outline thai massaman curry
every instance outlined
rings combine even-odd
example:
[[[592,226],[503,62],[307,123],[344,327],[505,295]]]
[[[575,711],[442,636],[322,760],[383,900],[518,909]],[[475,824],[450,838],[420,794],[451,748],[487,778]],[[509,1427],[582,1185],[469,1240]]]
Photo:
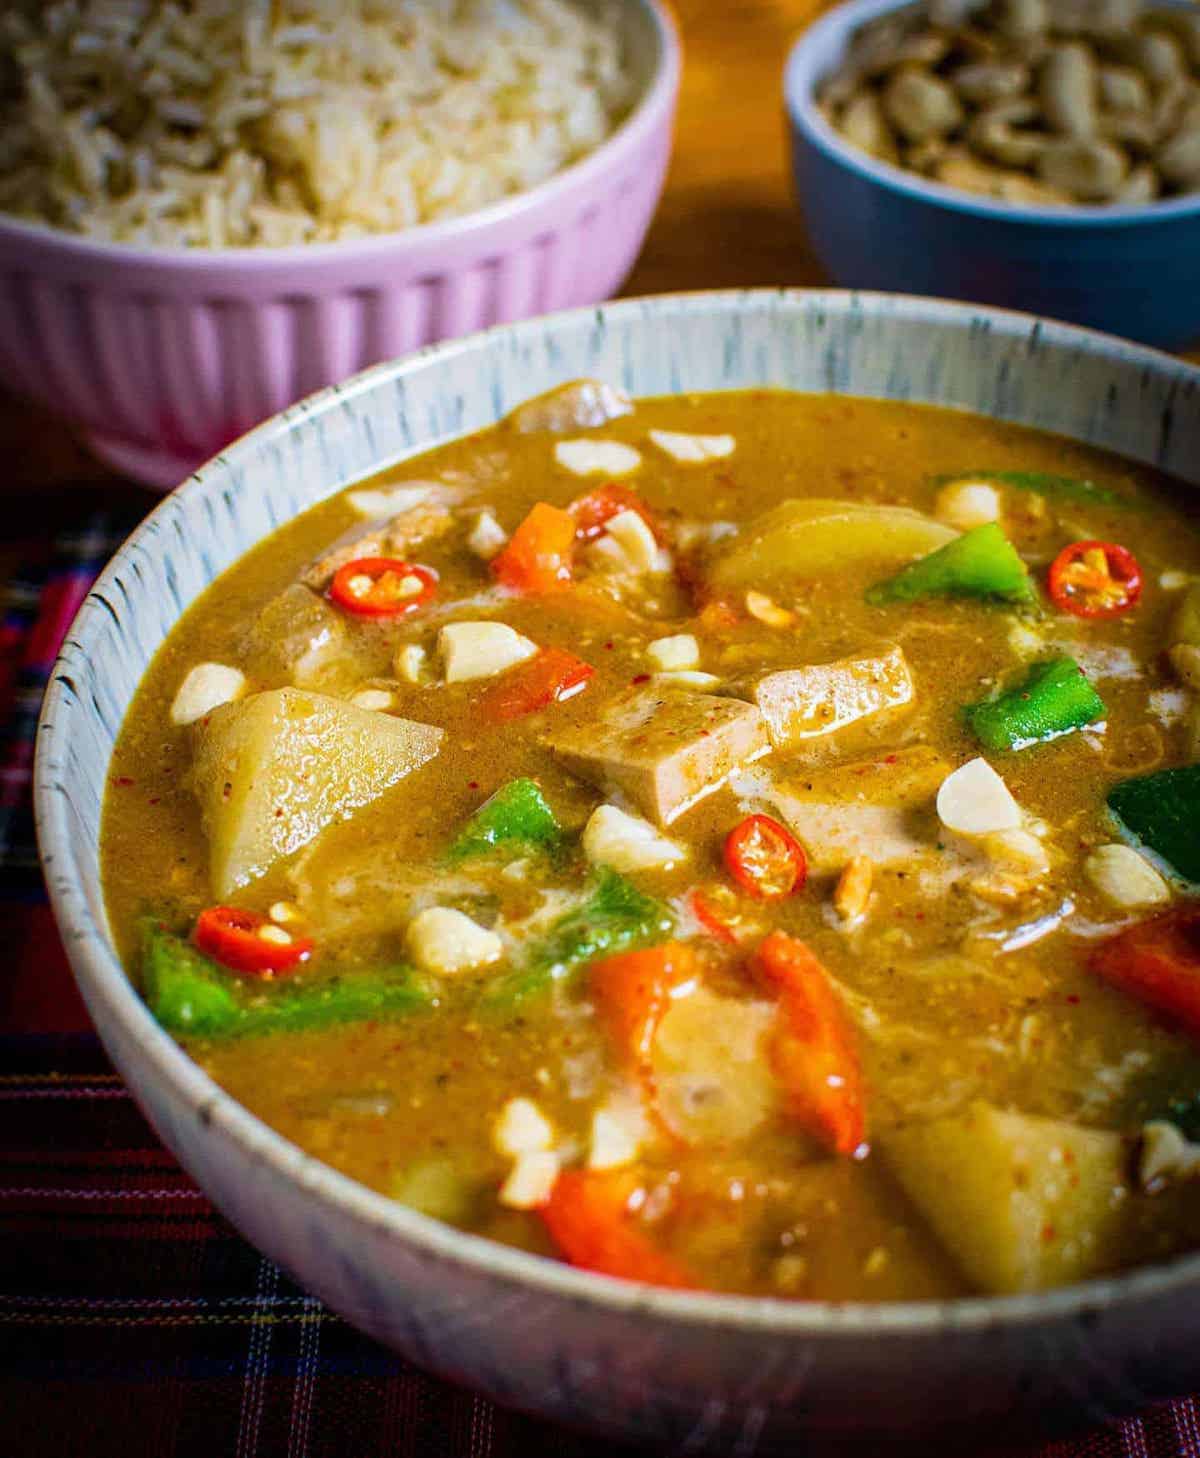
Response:
[[[306,1150],[390,1197],[455,1225],[601,1272],[666,1285],[814,1298],[891,1299],[1042,1289],[1200,1246],[1200,880],[1200,544],[1191,503],[1148,472],[1063,441],[946,410],[768,391],[643,401],[582,381],[526,405],[506,421],[328,501],[260,544],[190,610],[148,671],[112,760],[104,839],[108,901],[123,953],[156,1018],[230,1094]]]

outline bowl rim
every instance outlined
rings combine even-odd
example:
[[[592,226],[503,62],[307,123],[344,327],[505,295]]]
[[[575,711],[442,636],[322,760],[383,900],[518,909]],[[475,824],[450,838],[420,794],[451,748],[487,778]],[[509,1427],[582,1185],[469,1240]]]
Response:
[[[912,171],[880,161],[842,139],[815,104],[816,88],[827,72],[817,72],[817,54],[829,43],[843,53],[850,35],[863,24],[888,13],[920,8],[921,0],[846,0],[823,14],[797,38],[788,52],[783,69],[784,104],[794,128],[827,156],[864,179],[915,200],[950,211],[1031,228],[1047,224],[1070,229],[1121,228],[1200,217],[1200,192],[1148,203],[1119,205],[1054,205],[1013,204],[972,194],[925,178]],[[1164,5],[1182,7],[1191,0],[1161,0]]]
[[[1200,1253],[1040,1293],[897,1302],[798,1301],[780,1297],[675,1291],[593,1273],[442,1224],[378,1193],[304,1152],[221,1089],[153,1018],[118,957],[107,930],[93,916],[68,819],[69,791],[58,781],[58,762],[78,702],[67,698],[60,675],[71,666],[67,648],[84,653],[92,627],[112,620],[105,593],[139,550],[155,550],[151,541],[174,504],[172,492],[143,519],[101,571],[73,621],[50,673],[36,732],[34,807],[39,850],[55,921],[90,1010],[99,1003],[135,1042],[149,1074],[215,1137],[232,1142],[248,1162],[266,1166],[304,1198],[328,1203],[347,1219],[471,1274],[528,1288],[548,1297],[614,1312],[632,1311],[682,1325],[795,1337],[855,1338],[866,1334],[894,1340],[1019,1329],[1049,1321],[1091,1322],[1102,1313],[1200,1285]],[[1147,376],[1168,373],[1200,391],[1200,369],[1163,352],[1096,331],[1010,310],[937,299],[866,291],[779,288],[699,291],[635,298],[560,312],[433,344],[405,357],[368,368],[341,385],[328,386],[259,425],[216,456],[178,488],[179,493],[202,495],[216,476],[307,420],[344,407],[347,399],[444,359],[474,352],[486,340],[505,335],[518,345],[522,338],[605,316],[645,313],[680,319],[694,313],[732,316],[769,298],[834,313],[878,309],[915,327],[938,319],[989,320],[996,332],[1023,339],[1036,329],[1042,345],[1080,348],[1139,367]]]
[[[532,187],[509,195],[468,213],[350,239],[271,246],[242,245],[217,248],[180,244],[134,244],[90,237],[47,223],[0,212],[0,241],[53,249],[63,256],[138,266],[170,264],[186,271],[243,268],[251,272],[309,264],[315,267],[334,261],[354,261],[384,249],[390,255],[406,247],[415,252],[473,238],[554,204],[560,195],[587,186],[621,158],[633,153],[672,114],[682,72],[682,46],[675,18],[663,0],[621,0],[632,11],[638,11],[653,26],[657,47],[656,61],[633,108],[593,150]]]

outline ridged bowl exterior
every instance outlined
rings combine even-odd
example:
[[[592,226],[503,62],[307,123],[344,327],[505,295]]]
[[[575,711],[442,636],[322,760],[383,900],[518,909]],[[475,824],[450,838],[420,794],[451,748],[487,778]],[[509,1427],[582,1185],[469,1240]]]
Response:
[[[946,297],[1029,311],[1125,336],[1163,349],[1182,349],[1200,341],[1200,193],[1147,206],[1070,208],[1012,206],[934,184],[918,175],[876,161],[838,136],[814,103],[817,84],[838,67],[853,33],[865,22],[907,6],[910,0],[851,0],[826,13],[796,42],[784,73],[795,189],[813,249],[832,279],[842,286]]]
[[[662,188],[670,149],[680,67],[678,39],[658,0],[632,0],[627,8],[630,50],[642,72],[643,97],[626,123],[590,157],[531,191],[468,217],[354,242],[281,249],[212,251],[126,248],[0,218],[0,381],[83,429],[98,455],[145,483],[172,488],[196,466],[258,423],[326,385],[439,340],[609,297],[618,289],[636,259]]]
[[[361,477],[456,434],[488,426],[525,398],[575,376],[600,376],[639,396],[772,385],[963,407],[1118,451],[1200,488],[1200,369],[1119,341],[1018,315],[903,297],[763,291],[634,300],[490,331],[377,369],[304,402],[240,440],[164,501],[107,566],[76,620],[53,672],[39,728],[35,783],[40,846],[55,913],[82,992],[108,1052],[165,1143],[244,1234],[347,1319],[427,1368],[477,1386],[503,1403],[690,1454],[813,1453],[822,1439],[838,1454],[890,1452],[902,1436],[929,1451],[981,1452],[980,1435],[1013,1443],[1024,1429],[1104,1415],[1195,1384],[1200,1343],[1200,1256],[1045,1295],[888,1306],[794,1302],[661,1291],[593,1275],[446,1228],[353,1182],[303,1153],[226,1096],[152,1019],[116,958],[101,893],[98,843],[102,798],[114,738],[145,668],[187,606],[275,525]],[[930,1435],[950,1432],[958,1446],[932,1449]]]

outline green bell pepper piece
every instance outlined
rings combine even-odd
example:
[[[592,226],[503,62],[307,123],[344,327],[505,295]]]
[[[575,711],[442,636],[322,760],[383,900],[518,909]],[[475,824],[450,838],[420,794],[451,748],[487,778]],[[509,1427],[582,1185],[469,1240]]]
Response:
[[[1150,851],[1183,881],[1200,885],[1200,765],[1192,764],[1126,780],[1114,787],[1107,797],[1107,803],[1119,826],[1127,835]]]
[[[987,481],[1041,494],[1046,496],[1086,504],[1128,507],[1133,504],[1130,500],[1107,488],[1101,487],[1089,480],[1036,471],[998,470],[983,470],[941,475],[933,478],[936,485],[966,479]]]
[[[930,596],[959,596],[1002,599],[1009,602],[1028,603],[1034,600],[1033,587],[1024,563],[996,523],[991,522],[972,529],[903,569],[894,576],[871,587],[866,594],[866,600],[875,606],[911,601]]]
[[[231,979],[186,941],[155,925],[148,924],[143,932],[142,981],[147,1003],[158,1022],[173,1034],[200,1037],[223,1037],[235,1032],[243,1014]]]
[[[1021,683],[996,698],[971,705],[965,711],[967,722],[982,745],[993,750],[1017,750],[1085,726],[1105,717],[1106,706],[1077,663],[1067,656],[1034,665]]]
[[[586,901],[556,921],[545,941],[534,948],[526,964],[495,982],[485,995],[484,1004],[497,1009],[511,1009],[583,966],[599,958],[668,939],[674,930],[674,920],[667,907],[609,868],[599,868]]]
[[[233,976],[178,936],[153,923],[144,929],[142,969],[144,991],[152,1014],[166,1030],[177,1036],[227,1038],[314,1030],[341,1024],[402,1016],[430,1004],[432,992],[406,967],[387,972],[353,973],[300,985],[253,984]]]
[[[561,838],[561,827],[536,782],[528,778],[519,778],[501,787],[473,814],[450,847],[448,859],[451,864],[486,853],[498,846],[518,845],[532,848],[553,849]]]

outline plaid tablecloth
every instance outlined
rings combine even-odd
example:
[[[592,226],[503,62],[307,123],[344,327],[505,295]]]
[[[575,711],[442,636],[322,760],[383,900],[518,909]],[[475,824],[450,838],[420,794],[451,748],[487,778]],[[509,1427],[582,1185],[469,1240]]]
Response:
[[[134,515],[109,513],[55,539],[18,545],[19,575],[0,588],[0,918],[8,958],[0,977],[0,1457],[241,1458],[372,1458],[524,1458],[551,1451],[559,1458],[609,1458],[614,1445],[564,1433],[426,1376],[340,1321],[243,1241],[160,1146],[106,1060],[75,991],[43,896],[33,839],[29,789],[33,733],[43,684],[60,639],[98,567],[134,524]],[[1200,1458],[1200,1409],[1189,1399],[1014,1458]]]

